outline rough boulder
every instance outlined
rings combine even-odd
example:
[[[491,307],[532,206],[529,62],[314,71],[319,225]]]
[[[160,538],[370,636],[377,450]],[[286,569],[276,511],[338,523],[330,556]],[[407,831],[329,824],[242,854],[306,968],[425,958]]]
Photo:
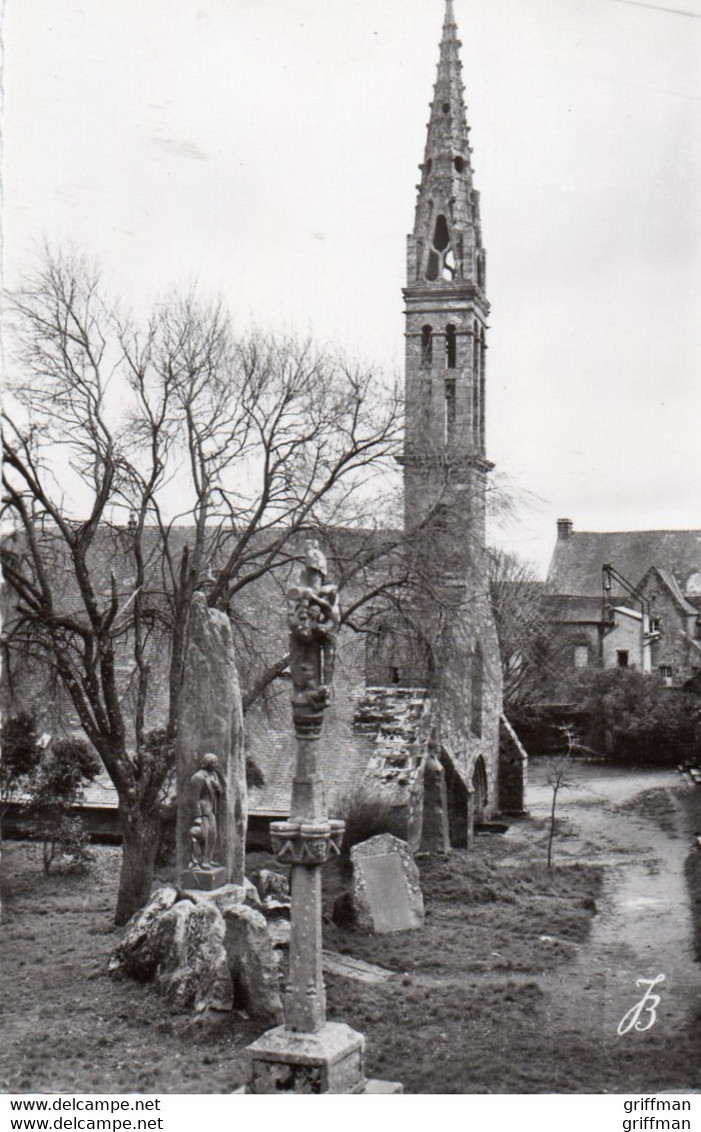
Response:
[[[114,977],[129,976],[141,980],[154,979],[161,992],[179,1009],[230,1011],[234,1009],[245,1010],[251,1017],[268,1022],[281,1022],[282,1006],[279,990],[279,962],[262,913],[244,902],[244,889],[233,885],[211,893],[183,894],[170,885],[156,890],[147,906],[133,917],[109,962],[108,971]]]

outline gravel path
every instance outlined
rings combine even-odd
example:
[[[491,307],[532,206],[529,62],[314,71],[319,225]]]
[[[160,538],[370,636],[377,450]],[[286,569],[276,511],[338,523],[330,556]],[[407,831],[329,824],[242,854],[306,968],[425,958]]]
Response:
[[[640,769],[619,770],[598,764],[574,763],[570,786],[558,796],[558,813],[565,827],[554,843],[556,859],[607,865],[605,886],[586,946],[578,952],[562,978],[563,997],[571,1010],[572,992],[580,985],[579,1008],[603,1034],[615,1034],[626,1016],[631,1026],[621,1038],[644,1040],[644,1026],[655,1027],[657,1037],[677,1032],[701,1000],[701,968],[693,960],[691,916],[683,866],[690,846],[677,799],[681,790],[690,789],[675,771]],[[534,765],[529,793],[529,809],[533,820],[548,821],[553,790],[547,785],[548,763],[542,760]],[[637,1019],[638,1029],[633,1024],[634,1007],[646,994],[660,997],[658,1004],[649,996]],[[523,826],[514,832],[518,838],[528,833]]]

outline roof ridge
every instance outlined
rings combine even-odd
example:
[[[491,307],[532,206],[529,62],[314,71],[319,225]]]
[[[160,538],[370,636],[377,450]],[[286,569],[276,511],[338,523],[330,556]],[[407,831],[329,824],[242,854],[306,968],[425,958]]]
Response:
[[[567,542],[577,535],[587,534],[588,535],[623,535],[646,534],[695,534],[701,536],[701,528],[638,528],[632,529],[596,531],[574,529],[564,542]]]

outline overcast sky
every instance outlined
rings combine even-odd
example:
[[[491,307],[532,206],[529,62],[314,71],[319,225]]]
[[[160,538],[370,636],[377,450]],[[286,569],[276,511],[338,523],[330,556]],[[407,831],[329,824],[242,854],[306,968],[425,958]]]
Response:
[[[221,293],[241,324],[300,330],[400,371],[404,360],[401,288],[444,9],[439,0],[6,0],[4,28],[4,285],[14,287],[43,236],[57,244],[69,238],[102,263],[111,285],[138,308],[174,286],[197,284],[206,293]],[[481,192],[491,317],[488,362],[488,450],[502,474],[529,496],[520,523],[493,536],[542,566],[548,563],[558,516],[570,516],[579,530],[701,527],[701,0],[640,4],[627,0],[454,0],[461,37],[476,186]]]

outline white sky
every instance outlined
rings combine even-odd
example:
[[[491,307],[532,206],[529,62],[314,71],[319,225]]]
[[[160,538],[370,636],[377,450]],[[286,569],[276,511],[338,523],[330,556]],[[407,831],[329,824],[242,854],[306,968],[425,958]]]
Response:
[[[15,286],[40,240],[72,240],[101,262],[112,285],[136,308],[175,286],[197,283],[206,292],[220,292],[241,323],[305,331],[398,370],[404,362],[401,287],[443,15],[443,0],[6,0],[4,27],[4,285]],[[481,191],[491,316],[488,364],[488,449],[503,475],[534,498],[522,511],[522,522],[499,534],[500,541],[545,566],[553,545],[556,516],[570,516],[580,530],[701,526],[701,0],[660,0],[669,11],[624,0],[454,0],[461,37],[476,186]]]

